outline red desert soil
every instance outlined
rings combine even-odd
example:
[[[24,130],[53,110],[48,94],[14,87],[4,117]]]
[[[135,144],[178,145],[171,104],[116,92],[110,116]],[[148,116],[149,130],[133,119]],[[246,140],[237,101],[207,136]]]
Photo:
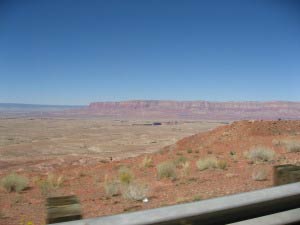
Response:
[[[144,155],[119,161],[105,162],[90,165],[72,165],[67,163],[62,167],[57,167],[52,173],[64,176],[65,181],[61,187],[47,194],[51,196],[74,194],[78,196],[82,205],[84,219],[94,217],[159,207],[202,199],[205,199],[264,188],[272,186],[272,167],[279,164],[292,163],[299,163],[300,153],[288,153],[283,145],[277,145],[277,141],[289,139],[300,140],[300,121],[239,121],[228,125],[222,126],[208,132],[194,135],[178,141],[176,145],[165,147],[163,151],[147,155],[153,159],[153,167],[141,168],[141,163],[146,155]],[[30,188],[18,194],[14,193],[8,193],[1,188],[0,195],[0,224],[11,225],[22,224],[21,221],[32,221],[36,225],[45,224],[45,200],[37,183],[41,179],[46,179],[47,174],[24,169],[16,172],[30,178]],[[149,189],[149,202],[125,200],[121,195],[109,198],[105,196],[104,183],[105,176],[112,180],[118,179],[118,170],[121,166],[127,166],[134,174],[135,180],[148,185]],[[165,161],[174,160],[182,156],[187,158],[191,166],[188,175],[183,176],[181,167],[176,169],[178,176],[176,180],[157,178],[156,165]],[[272,149],[277,153],[274,161],[261,163],[251,163],[243,154],[251,148],[257,146],[264,146]],[[213,169],[199,171],[196,166],[196,161],[207,156],[214,156],[227,162],[227,170]],[[266,181],[256,181],[251,178],[254,170],[265,168],[269,173]],[[14,171],[6,171],[2,176]]]

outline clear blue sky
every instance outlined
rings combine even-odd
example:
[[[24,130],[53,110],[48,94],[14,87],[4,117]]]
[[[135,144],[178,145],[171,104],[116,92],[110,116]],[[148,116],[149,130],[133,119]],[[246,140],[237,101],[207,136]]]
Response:
[[[87,104],[93,101],[108,101],[138,99],[209,100],[217,101],[264,100],[281,100],[300,101],[300,2],[287,0],[218,1],[182,0],[109,0],[105,1],[97,0],[43,0],[29,1],[0,0],[0,102],[36,103],[49,104]]]

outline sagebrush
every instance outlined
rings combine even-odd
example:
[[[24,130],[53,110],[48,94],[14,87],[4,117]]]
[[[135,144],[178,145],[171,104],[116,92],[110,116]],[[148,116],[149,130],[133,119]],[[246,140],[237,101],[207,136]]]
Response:
[[[196,163],[197,168],[201,171],[208,169],[217,168],[217,166],[218,162],[216,158],[212,157],[207,157],[209,158],[199,159]]]
[[[122,166],[121,168],[120,166],[119,173],[119,179],[122,184],[129,184],[134,178],[134,176],[131,170],[128,168],[124,166]]]
[[[6,191],[11,192],[15,191],[16,192],[20,192],[24,190],[28,187],[29,182],[27,178],[23,176],[13,173],[11,174],[10,174],[1,179],[1,185]]]
[[[142,169],[143,167],[146,168],[154,166],[153,165],[153,161],[151,157],[147,156],[145,156],[141,164]]]
[[[176,177],[176,167],[174,163],[170,161],[168,161],[160,163],[157,167],[157,171],[158,177],[159,179],[164,178],[170,178],[175,179]]]
[[[147,197],[148,191],[149,190],[147,186],[147,185],[140,183],[134,182],[124,187],[123,188],[122,194],[125,199],[133,200],[138,201],[145,199]]]
[[[245,154],[248,159],[254,162],[265,162],[272,161],[275,157],[276,154],[275,153],[273,150],[267,147],[261,146],[256,147],[252,148]]]
[[[119,194],[119,188],[120,186],[118,182],[116,181],[107,181],[107,179],[104,183],[104,187],[106,196],[111,197],[115,196]]]
[[[298,140],[283,140],[281,143],[283,144],[287,151],[288,152],[300,152],[300,141]]]

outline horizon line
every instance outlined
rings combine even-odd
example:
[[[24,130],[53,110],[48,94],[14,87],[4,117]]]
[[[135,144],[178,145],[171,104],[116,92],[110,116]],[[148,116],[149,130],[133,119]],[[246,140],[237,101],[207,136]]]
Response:
[[[24,105],[43,106],[52,106],[61,107],[65,106],[72,107],[77,107],[88,106],[93,103],[105,103],[124,102],[134,102],[143,101],[148,102],[155,101],[168,102],[166,101],[177,102],[213,102],[217,103],[236,102],[257,102],[262,103],[281,102],[300,103],[300,101],[282,100],[226,100],[222,101],[212,100],[188,100],[160,99],[128,99],[130,100],[126,100],[106,101],[108,100],[100,101],[91,101],[90,103],[84,104],[58,104],[38,103],[30,103],[10,102],[0,102],[1,105],[7,104],[8,105]]]

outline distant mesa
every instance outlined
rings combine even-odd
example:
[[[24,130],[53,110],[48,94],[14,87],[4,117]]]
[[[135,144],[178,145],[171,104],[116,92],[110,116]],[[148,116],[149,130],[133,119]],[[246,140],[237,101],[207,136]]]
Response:
[[[0,104],[0,116],[9,113],[19,114],[30,113],[27,115],[56,116],[91,116],[120,119],[148,119],[153,121],[149,125],[159,126],[159,119],[173,121],[177,119],[198,120],[249,120],[254,119],[275,120],[300,119],[300,102],[279,101],[261,102],[254,101],[232,102],[189,101],[176,101],[154,100],[133,100],[131,101],[107,102],[95,102],[91,103],[87,106],[54,106],[28,105]]]
[[[91,115],[111,116],[115,117],[138,118],[152,118],[175,119],[225,119],[229,120],[246,119],[300,119],[300,102],[277,101],[265,102],[248,101],[242,102],[221,102],[199,101],[172,101],[150,100],[134,100],[132,101],[108,102],[92,102],[87,108],[76,110],[75,111]]]

